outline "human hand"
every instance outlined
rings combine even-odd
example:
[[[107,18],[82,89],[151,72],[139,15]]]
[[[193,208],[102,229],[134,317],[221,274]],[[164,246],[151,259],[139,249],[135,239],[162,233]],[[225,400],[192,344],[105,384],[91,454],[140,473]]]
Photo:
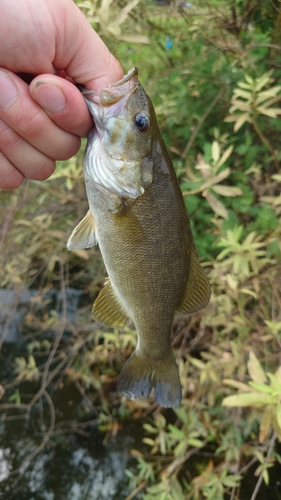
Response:
[[[72,0],[17,0],[16,5],[9,0],[1,0],[0,31],[1,35],[0,54],[0,189],[12,189],[20,185],[25,177],[40,180],[48,178],[55,169],[55,161],[68,159],[79,150],[81,137],[86,135],[93,124],[83,97],[72,82],[79,83],[90,89],[99,89],[122,78],[123,73],[121,67],[89,24]],[[29,85],[16,74],[21,73],[36,76]]]

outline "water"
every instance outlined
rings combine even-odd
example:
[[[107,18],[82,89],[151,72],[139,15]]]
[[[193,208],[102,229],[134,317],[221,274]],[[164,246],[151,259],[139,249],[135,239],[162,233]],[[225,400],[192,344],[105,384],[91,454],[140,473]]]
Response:
[[[32,460],[25,464],[25,459],[39,446],[47,432],[42,426],[38,404],[27,414],[14,409],[12,413],[0,412],[0,500],[125,500],[130,493],[129,480],[125,472],[126,467],[136,472],[137,461],[130,455],[130,449],[136,449],[144,452],[146,449],[142,443],[143,432],[141,423],[137,421],[125,422],[113,437],[99,431],[97,424],[97,414],[88,414],[86,419],[83,399],[74,385],[67,384],[53,395],[56,412],[56,425],[47,443]],[[22,321],[29,307],[30,298],[36,295],[36,291],[26,292],[17,295],[13,292],[0,291],[0,341],[5,338],[0,354],[0,381],[14,377],[13,359],[26,351],[26,341],[22,332]],[[281,500],[281,465],[268,470],[271,478],[269,487],[262,485],[256,500]],[[242,484],[239,500],[250,500],[257,479],[254,475],[256,465],[248,473]],[[69,288],[66,292],[67,298],[67,316],[74,322],[81,292]],[[59,293],[50,290],[46,298],[52,303],[60,301]],[[21,391],[30,393],[32,384],[28,383],[22,386]],[[193,469],[200,460],[200,456],[195,456],[193,461],[188,463]],[[39,389],[33,384],[34,394]],[[9,474],[16,469],[20,470],[15,474]],[[135,499],[143,498],[141,492]],[[61,314],[59,307],[55,309]]]
[[[73,434],[69,435],[55,435],[46,446],[23,471],[3,481],[9,470],[13,465],[16,469],[23,460],[24,455],[29,448],[38,444],[32,435],[32,429],[20,423],[11,422],[2,426],[1,434],[0,469],[0,479],[4,482],[0,483],[1,499],[14,500],[111,500],[124,500],[129,493],[128,486],[128,479],[124,472],[126,467],[130,466],[133,460],[129,454],[129,450],[136,445],[137,426],[127,426],[125,430],[120,430],[115,438],[110,439],[107,444],[103,444],[103,436],[95,430],[90,431],[86,437]]]
[[[53,396],[56,412],[56,425],[47,444],[25,465],[25,459],[37,449],[46,434],[46,429],[41,430],[40,411],[38,403],[28,414],[18,410],[0,413],[0,500],[124,500],[130,492],[125,469],[137,462],[129,455],[132,448],[141,448],[141,423],[126,423],[125,427],[119,429],[115,437],[106,438],[106,434],[99,431],[96,423],[97,415],[85,419],[84,401],[73,384],[67,384]],[[4,340],[0,355],[0,381],[8,380],[14,377],[14,358],[26,354],[27,341],[22,334],[23,319],[29,308],[30,299],[36,295],[36,291],[24,291],[17,295],[13,291],[0,290],[0,339]],[[74,321],[81,293],[79,290],[67,289],[67,316],[69,321]],[[59,293],[50,290],[43,298],[53,305],[60,302]],[[24,383],[20,392],[36,393],[38,386],[34,383]],[[56,307],[59,315],[60,310]]]

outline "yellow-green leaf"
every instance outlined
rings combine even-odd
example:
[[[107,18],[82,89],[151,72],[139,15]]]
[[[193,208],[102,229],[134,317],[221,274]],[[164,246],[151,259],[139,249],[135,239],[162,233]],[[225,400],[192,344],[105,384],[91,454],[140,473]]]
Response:
[[[135,43],[150,44],[150,42],[149,38],[143,35],[137,34],[123,34],[118,37],[119,41],[120,40],[131,43]]]
[[[232,145],[225,150],[218,162],[216,166],[218,170],[227,160],[231,154],[233,150],[234,146]]]
[[[259,383],[259,384],[263,384],[267,382],[267,379],[264,371],[259,361],[253,351],[251,351],[249,355],[249,360],[247,364],[248,370],[251,377],[253,381]]]
[[[258,77],[255,81],[256,83],[255,88],[256,92],[258,92],[266,85],[272,81],[273,81],[270,77],[270,76],[272,73],[272,71],[268,71],[270,72],[263,74],[259,79]]]
[[[231,196],[233,197],[238,196],[242,194],[242,190],[240,188],[224,185],[216,185],[211,188],[217,193],[223,196]]]
[[[239,89],[241,88],[235,88],[233,92],[235,96],[241,97],[245,99],[250,99],[252,95],[253,94],[249,91]]]
[[[142,442],[148,445],[153,447],[155,445],[155,441],[153,439],[149,438],[144,438],[143,437]]]
[[[272,422],[272,405],[267,405],[263,411],[259,430],[259,441],[262,443],[266,438],[269,432]]]
[[[129,2],[124,6],[116,17],[115,20],[115,24],[119,26],[127,19],[128,15],[133,8],[138,4],[140,0],[133,0]]]
[[[235,388],[245,392],[251,390],[251,389],[248,385],[238,381],[230,379],[224,379],[223,382],[224,384],[229,385]]]
[[[250,295],[257,300],[257,298],[258,298],[256,293],[253,291],[249,289],[243,288],[239,289],[239,292],[244,293]]]
[[[254,82],[254,81],[249,75],[245,75],[245,79],[248,84],[252,86]]]
[[[229,396],[223,399],[222,404],[223,406],[238,407],[242,407],[260,405],[272,404],[274,402],[272,397],[270,395],[254,392],[245,393]]]
[[[250,381],[248,385],[255,389],[259,391],[264,393],[271,394],[273,393],[273,388],[270,386],[265,384],[261,384],[256,382]]]
[[[263,91],[259,93],[256,99],[256,104],[259,104],[265,100],[266,100],[273,97],[274,96],[281,90],[281,86],[275,86],[267,90]]]
[[[213,141],[212,146],[212,159],[216,164],[220,157],[220,146],[218,142],[219,141]]]
[[[204,195],[207,200],[209,204],[214,211],[216,213],[223,218],[227,219],[228,215],[228,213],[224,205],[214,196],[208,191],[201,193]]]
[[[237,120],[234,126],[234,132],[236,132],[243,126],[246,121],[251,122],[251,119],[249,113],[243,113],[245,114],[241,114]]]
[[[224,118],[224,122],[236,122],[237,118],[238,115],[229,115]]]
[[[238,84],[237,85],[241,88],[249,90],[251,90],[251,86],[247,83],[243,82],[238,82]]]
[[[281,108],[269,108],[269,109],[262,106],[258,106],[257,109],[258,112],[265,115],[270,117],[275,118],[280,114],[281,114]]]

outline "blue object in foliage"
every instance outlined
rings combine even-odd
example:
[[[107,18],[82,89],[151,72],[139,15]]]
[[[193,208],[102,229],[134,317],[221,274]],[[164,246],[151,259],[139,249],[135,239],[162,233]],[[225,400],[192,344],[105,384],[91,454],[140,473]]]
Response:
[[[166,47],[167,49],[171,49],[171,48],[173,44],[172,40],[170,39],[172,38],[167,38],[166,43]]]

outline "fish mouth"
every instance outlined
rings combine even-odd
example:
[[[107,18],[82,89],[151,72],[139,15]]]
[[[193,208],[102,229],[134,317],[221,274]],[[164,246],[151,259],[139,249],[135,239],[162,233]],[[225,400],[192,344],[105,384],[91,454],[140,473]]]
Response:
[[[104,107],[108,107],[116,103],[121,100],[124,96],[129,97],[137,89],[138,83],[138,69],[134,67],[121,79],[113,83],[102,89],[98,90],[88,90],[81,86],[79,87],[85,99],[100,106]]]
[[[106,88],[115,87],[121,86],[122,85],[132,79],[132,77],[136,76],[137,78],[138,74],[138,69],[135,67],[134,67],[128,71],[127,75],[124,75],[124,77],[118,81],[114,83],[107,86]]]

